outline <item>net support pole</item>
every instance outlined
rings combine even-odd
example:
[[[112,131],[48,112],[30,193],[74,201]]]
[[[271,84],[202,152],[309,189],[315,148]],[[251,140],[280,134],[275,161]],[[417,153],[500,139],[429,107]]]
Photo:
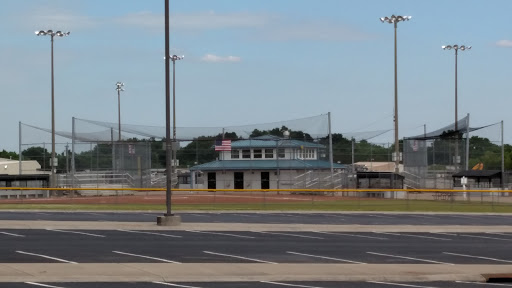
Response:
[[[330,165],[331,179],[331,183],[333,189],[334,187],[334,182],[333,176],[334,172],[333,165],[333,146],[332,142],[331,123],[331,112],[328,112],[328,116],[329,142],[329,159]]]
[[[112,152],[112,175],[116,169],[115,160],[115,147],[114,138],[113,134],[114,136],[113,128],[111,128],[111,136]]]
[[[502,119],[501,124],[501,175],[501,188],[504,189],[505,185],[504,179],[505,175],[505,170],[504,151],[504,122]]]
[[[21,121],[19,121],[19,148],[18,146],[19,152],[19,157],[18,155],[19,161],[19,175],[23,174],[22,173],[22,150],[21,152],[22,146],[22,130]]]
[[[469,125],[470,119],[470,115],[468,112],[466,119],[466,145],[465,162],[465,170],[469,170],[469,138],[470,140],[469,133],[470,132]]]
[[[75,117],[72,117],[72,135],[71,148],[72,152],[71,159],[71,176],[72,180],[71,181],[72,187],[75,187],[75,175],[76,171],[75,160],[75,140],[76,136],[75,127]]]
[[[354,152],[355,148],[354,145],[355,147],[355,140],[356,139],[352,138],[351,144],[351,148],[352,164],[352,172],[355,172],[355,156]]]

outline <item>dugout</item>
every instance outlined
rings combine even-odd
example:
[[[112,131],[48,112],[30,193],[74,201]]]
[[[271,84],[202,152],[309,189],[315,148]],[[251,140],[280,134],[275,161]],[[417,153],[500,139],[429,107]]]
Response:
[[[356,189],[364,189],[366,188],[371,189],[403,189],[404,181],[405,177],[399,174],[391,172],[374,172],[362,171],[356,173]],[[361,192],[361,196],[371,197],[378,198],[396,198],[395,192],[389,191],[382,191],[376,192],[370,191],[368,192]]]
[[[50,174],[30,174],[14,175],[0,174],[0,187],[26,187],[45,188],[49,187],[49,182]],[[49,193],[48,190],[14,190],[2,189],[0,192],[0,199],[19,198],[32,198],[49,197]]]
[[[501,170],[464,170],[466,171],[461,171],[452,175],[453,181],[453,187],[462,187],[461,182],[461,177],[465,177],[468,179],[466,187],[471,188],[501,188],[503,183],[503,176]]]

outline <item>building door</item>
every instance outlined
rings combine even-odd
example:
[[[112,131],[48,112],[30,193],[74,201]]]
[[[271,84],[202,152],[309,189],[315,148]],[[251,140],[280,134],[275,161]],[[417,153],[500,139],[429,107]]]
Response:
[[[207,187],[208,185],[208,189],[216,189],[216,173],[214,172],[208,172],[207,180],[208,182]]]
[[[234,172],[234,189],[244,189],[244,173],[242,172]]]
[[[270,189],[270,173],[268,172],[261,172],[261,189]]]

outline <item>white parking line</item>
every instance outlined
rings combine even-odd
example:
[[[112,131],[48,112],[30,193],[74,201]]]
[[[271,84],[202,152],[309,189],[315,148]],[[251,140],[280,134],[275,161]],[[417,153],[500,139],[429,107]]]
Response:
[[[455,264],[449,263],[441,262],[429,260],[417,258],[408,257],[395,255],[385,254],[373,252],[367,252],[368,254],[372,254],[382,256],[398,258],[413,260],[426,262],[433,263],[442,264],[453,265]]]
[[[443,238],[431,237],[427,236],[415,235],[399,233],[381,232],[374,232],[372,233],[380,234],[391,235],[400,236],[413,237],[420,238],[433,239],[438,240],[451,241],[452,239]]]
[[[312,236],[302,235],[286,233],[274,232],[269,232],[257,231],[253,231],[251,232],[267,234],[281,235],[297,237],[305,238],[318,239],[324,239],[324,238]]]
[[[459,234],[459,236],[464,237],[478,238],[487,239],[497,240],[508,241],[512,241],[512,239],[497,238],[491,237],[481,236],[473,235],[469,235]]]
[[[311,231],[311,232],[324,234],[335,235],[345,236],[356,237],[366,238],[373,239],[384,240],[388,240],[388,238],[377,237],[362,235],[353,234],[341,233],[324,232],[322,231]]]
[[[369,214],[368,216],[376,217],[381,218],[386,218],[390,219],[397,218],[395,217],[380,215]]]
[[[471,216],[455,215],[445,215],[447,214],[440,216],[442,217],[452,217],[461,218],[470,219],[474,219],[476,218]]]
[[[56,286],[55,286],[44,284],[33,282],[25,282],[25,284],[29,284],[43,287],[54,288],[62,288],[64,287]]]
[[[459,256],[463,257],[476,258],[495,261],[501,262],[512,263],[512,261],[499,259],[486,257],[477,256],[462,254],[446,252],[442,252],[445,254]]]
[[[96,237],[105,237],[107,236],[95,234],[82,232],[70,231],[66,230],[52,229],[45,229],[48,231],[62,232],[67,233],[79,234],[91,236]]]
[[[324,287],[312,286],[301,285],[293,284],[283,283],[279,282],[267,281],[260,281],[260,283],[275,284],[275,285],[288,286],[295,287],[312,288],[322,288]]]
[[[456,234],[449,233],[439,232],[429,232],[432,234],[446,235],[449,236],[459,236]]]
[[[369,283],[381,284],[390,285],[406,287],[410,287],[425,288],[437,288],[439,287],[427,286],[423,286],[407,284],[396,283],[386,282],[370,281],[366,281]]]
[[[260,217],[258,216],[253,215],[241,214],[237,214],[233,213],[230,215],[235,216],[250,217]]]
[[[207,217],[208,215],[199,214],[187,213],[189,214],[185,214],[187,215],[199,217]]]
[[[346,220],[345,216],[344,215],[330,214],[322,214],[322,216],[332,217],[336,218],[340,220]]]
[[[152,235],[156,235],[168,237],[178,238],[182,238],[182,236],[173,235],[160,233],[150,232],[141,231],[125,230],[121,229],[117,229],[117,231],[119,231],[131,233],[147,234]]]
[[[218,235],[233,236],[231,237],[245,238],[254,239],[255,237],[240,235],[232,234],[228,233],[212,232],[201,231],[193,230],[186,230],[184,231],[195,233],[213,234]]]
[[[118,251],[111,251],[114,253],[121,254],[125,255],[138,257],[145,258],[149,259],[156,260],[168,263],[181,264],[180,262],[173,261],[165,259],[152,257],[148,256],[135,254]]]
[[[279,213],[281,214],[276,214],[280,216],[293,217],[298,218],[302,218],[305,216],[299,215],[289,214],[285,214]]]
[[[503,286],[512,287],[512,284],[505,284],[493,283],[489,283],[473,282],[457,281],[456,282],[456,283],[473,284],[478,285],[476,284],[485,285],[490,286],[488,285],[497,286]]]
[[[508,236],[512,236],[512,235],[503,233],[493,232],[484,232],[487,234],[497,235]]]
[[[287,251],[287,253],[294,254],[298,255],[311,257],[325,259],[339,261],[351,263],[358,264],[368,264],[366,263],[360,262],[343,259],[328,257],[315,255],[299,253],[297,252]]]
[[[104,214],[96,213],[92,212],[87,212],[86,214],[98,216],[107,216]]]
[[[78,264],[77,262],[69,261],[58,258],[52,257],[45,255],[32,253],[21,251],[16,251],[17,253],[29,255],[42,257],[45,258],[54,260],[66,263],[74,264]]]
[[[438,217],[429,216],[421,215],[417,215],[409,214],[407,215],[403,215],[405,216],[414,217],[421,218],[434,219],[438,219]]]
[[[225,254],[213,252],[207,251],[202,251],[205,253],[210,254],[223,256],[236,258],[258,262],[272,264],[278,264],[278,263],[266,261],[261,260],[257,259],[244,257],[240,256]]]
[[[23,235],[17,234],[5,232],[0,232],[0,234],[3,234],[11,236],[20,237],[26,237]]]
[[[152,282],[152,283],[165,285],[170,286],[176,287],[191,288],[202,288],[200,287],[194,286],[190,286],[174,284],[170,283],[155,281]]]

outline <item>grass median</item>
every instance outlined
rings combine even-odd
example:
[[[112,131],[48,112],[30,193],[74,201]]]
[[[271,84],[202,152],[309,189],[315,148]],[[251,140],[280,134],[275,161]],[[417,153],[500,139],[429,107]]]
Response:
[[[172,211],[188,211],[192,210],[207,211],[241,211],[320,211],[338,212],[347,211],[420,212],[441,212],[508,213],[512,213],[512,204],[508,203],[475,202],[459,201],[441,201],[419,200],[388,199],[384,200],[349,200],[327,201],[295,202],[265,203],[218,203],[184,204],[172,204]],[[0,203],[0,210],[47,210],[70,211],[166,211],[166,204],[128,204],[124,203],[94,204],[69,203],[63,204],[17,203]]]

